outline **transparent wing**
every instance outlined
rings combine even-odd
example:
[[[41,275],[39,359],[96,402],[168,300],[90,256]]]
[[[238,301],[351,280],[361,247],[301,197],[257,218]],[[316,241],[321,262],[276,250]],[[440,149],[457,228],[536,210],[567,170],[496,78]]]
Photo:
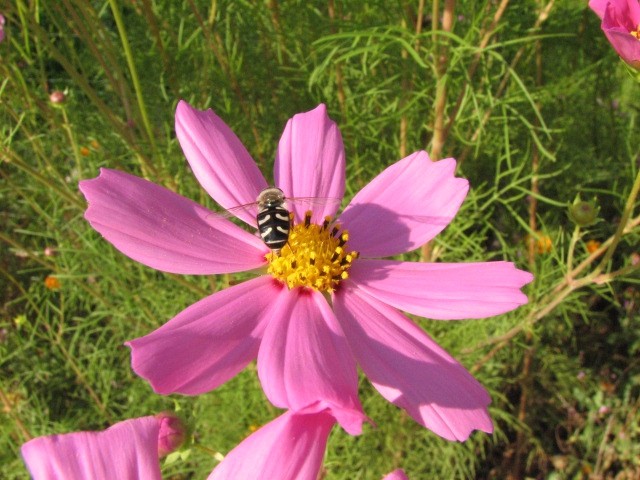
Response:
[[[341,198],[333,197],[285,197],[284,207],[291,210],[294,205],[302,210],[309,210],[314,211],[315,208],[328,206],[337,210],[342,200]],[[223,218],[230,218],[237,217],[240,212],[246,213],[254,217],[257,216],[259,205],[258,201],[246,204],[237,206],[218,212],[213,212],[211,215],[217,216]],[[316,221],[322,221],[322,219],[313,219]]]
[[[341,198],[333,197],[294,197],[285,199],[285,207],[291,210],[294,205],[298,211],[305,210],[311,210],[312,212],[320,207],[328,207],[336,211],[338,210],[342,200]],[[323,219],[315,219],[320,221]]]
[[[237,206],[218,212],[214,212],[210,215],[228,219],[238,217],[238,213],[244,212],[254,217],[258,216],[257,215],[258,209],[258,202],[254,202],[246,204]]]

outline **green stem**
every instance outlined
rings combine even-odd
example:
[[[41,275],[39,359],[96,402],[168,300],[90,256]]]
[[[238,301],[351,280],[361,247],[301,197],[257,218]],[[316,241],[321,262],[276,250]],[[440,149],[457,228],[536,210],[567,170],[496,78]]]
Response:
[[[576,225],[573,232],[568,251],[567,258],[567,272],[572,271],[573,267],[573,261],[575,246],[579,238],[580,226]]]
[[[84,178],[82,170],[82,162],[79,149],[69,121],[65,106],[63,105],[59,108],[61,108],[63,117],[64,127],[72,147],[76,164],[77,172],[77,178]]]
[[[612,241],[601,262],[597,266],[593,271],[598,273],[603,270],[611,259],[619,242],[622,237],[630,217],[633,211],[640,188],[640,170],[636,173],[636,177],[630,193],[627,199],[620,222],[614,235]]]
[[[6,149],[5,150],[6,159],[13,165],[17,167],[29,175],[38,182],[56,192],[62,197],[69,201],[69,203],[84,210],[85,204],[78,196],[74,195],[63,189],[43,175],[42,175],[34,169],[12,152]]]
[[[157,152],[154,135],[147,112],[137,71],[128,39],[119,7],[116,0],[108,0],[117,26],[124,52],[132,79],[140,112],[146,132],[150,142],[153,153]]]

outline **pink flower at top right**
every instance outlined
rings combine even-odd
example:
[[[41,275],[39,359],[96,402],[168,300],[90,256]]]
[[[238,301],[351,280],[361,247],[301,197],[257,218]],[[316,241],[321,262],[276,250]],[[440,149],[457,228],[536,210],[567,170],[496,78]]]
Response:
[[[590,0],[589,6],[602,20],[601,27],[614,49],[623,60],[631,66],[640,70],[640,2],[637,0]]]

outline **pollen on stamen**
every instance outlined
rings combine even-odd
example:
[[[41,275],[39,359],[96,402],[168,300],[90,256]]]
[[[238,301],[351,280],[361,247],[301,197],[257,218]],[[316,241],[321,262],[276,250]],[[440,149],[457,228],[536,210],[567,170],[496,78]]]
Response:
[[[341,231],[338,224],[329,229],[333,218],[325,217],[321,225],[311,223],[311,212],[306,212],[304,219],[299,224],[292,225],[289,235],[288,243],[280,250],[279,254],[269,253],[266,258],[269,262],[268,271],[273,277],[285,284],[290,290],[299,287],[305,287],[321,291],[333,291],[341,281],[349,278],[348,271],[352,264],[358,257],[358,252],[348,250],[348,244],[349,236],[347,231]]]

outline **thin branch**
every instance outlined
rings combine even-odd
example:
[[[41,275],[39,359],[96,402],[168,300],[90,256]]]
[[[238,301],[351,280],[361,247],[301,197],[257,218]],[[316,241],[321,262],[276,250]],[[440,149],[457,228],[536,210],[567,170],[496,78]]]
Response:
[[[472,135],[468,145],[458,157],[458,168],[464,162],[470,153],[481,132],[482,132],[492,113],[495,105],[498,105],[498,102],[494,102],[493,106],[489,106],[485,112],[478,126]],[[504,75],[494,95],[494,99],[500,98],[506,89],[511,75],[511,71],[513,71],[526,51],[527,45],[523,45],[516,53]],[[538,29],[547,18],[556,0],[550,0],[548,4],[541,11],[532,28],[534,30]]]
[[[441,158],[442,151],[445,139],[444,134],[444,114],[447,97],[447,79],[446,74],[448,66],[448,42],[445,38],[438,46],[438,57],[436,61],[437,86],[434,112],[433,136],[431,142],[431,147],[430,152],[432,160],[437,160]],[[442,21],[442,32],[451,32],[453,23],[455,4],[455,0],[445,0],[445,6]]]

